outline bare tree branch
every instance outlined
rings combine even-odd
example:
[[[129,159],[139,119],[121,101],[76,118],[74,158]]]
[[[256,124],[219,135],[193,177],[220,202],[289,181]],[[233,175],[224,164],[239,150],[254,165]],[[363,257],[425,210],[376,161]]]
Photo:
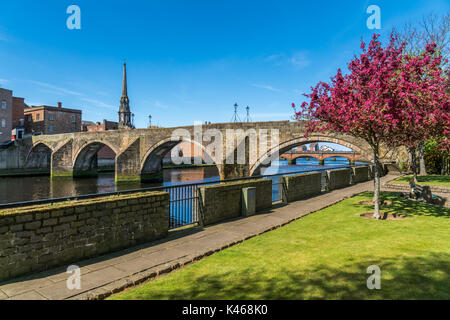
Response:
[[[437,49],[444,59],[450,59],[450,12],[446,12],[444,15],[440,16],[438,14],[432,13],[427,15],[423,15],[421,20],[417,22],[411,20],[405,23],[400,30],[393,29],[393,31],[398,37],[398,44],[406,43],[405,49],[408,54],[417,55],[424,51],[427,44],[434,43],[437,45]]]

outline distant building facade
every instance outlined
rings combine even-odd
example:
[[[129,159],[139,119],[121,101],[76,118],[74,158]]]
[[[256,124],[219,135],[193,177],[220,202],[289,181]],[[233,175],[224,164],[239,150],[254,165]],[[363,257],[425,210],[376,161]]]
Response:
[[[12,130],[11,139],[14,140],[18,139],[22,139],[25,135],[24,110],[26,106],[24,99],[25,98],[13,97],[12,100]]]
[[[0,142],[5,142],[17,139],[21,139],[24,135],[24,113],[23,111],[25,106],[24,98],[14,97],[12,90],[4,89],[0,88]]]
[[[109,121],[104,119],[102,123],[98,122],[94,123],[95,122],[83,121],[82,126],[82,130],[80,131],[90,132],[103,131],[112,130],[116,130],[120,127],[119,126],[118,122]]]
[[[327,152],[331,152],[335,151],[334,149],[328,146],[324,145],[323,144],[320,148],[320,151]]]
[[[311,143],[310,145],[310,149],[309,151],[315,152],[319,151],[319,144],[317,143]]]
[[[12,115],[13,95],[13,91],[1,88],[0,89],[0,142],[11,141],[12,121]]]
[[[82,110],[63,108],[61,102],[58,102],[58,107],[42,105],[44,106],[37,106],[27,107],[24,109],[25,125],[25,133],[38,134],[38,133],[45,134],[54,134],[76,132],[81,132]]]

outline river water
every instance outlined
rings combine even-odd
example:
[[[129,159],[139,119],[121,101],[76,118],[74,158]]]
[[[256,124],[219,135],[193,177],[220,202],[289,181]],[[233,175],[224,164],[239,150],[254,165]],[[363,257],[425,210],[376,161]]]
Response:
[[[165,186],[219,180],[219,175],[215,166],[203,167],[175,169],[166,169],[163,171],[164,183],[157,184],[141,183],[115,186],[114,173],[103,173],[95,178],[80,178],[68,180],[52,179],[48,176],[22,177],[0,177],[0,203],[8,203],[79,195],[111,192],[157,186]],[[323,166],[318,165],[318,161],[302,158],[297,160],[297,165],[288,165],[287,161],[281,161],[277,162],[272,166],[262,170],[263,175],[295,172],[299,171],[306,172],[321,169],[328,169],[340,167],[349,167],[348,160],[338,158],[337,161],[327,160]]]

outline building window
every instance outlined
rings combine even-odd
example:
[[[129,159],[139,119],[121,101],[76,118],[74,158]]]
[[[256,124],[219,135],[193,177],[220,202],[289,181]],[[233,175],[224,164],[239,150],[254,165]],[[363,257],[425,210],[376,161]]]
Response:
[[[40,114],[37,114],[36,116],[36,120],[39,121],[40,119]]]
[[[2,119],[1,124],[2,128],[5,128],[6,126],[6,120],[4,119]]]
[[[52,121],[54,120],[54,115],[53,114],[49,114],[49,120]]]
[[[4,100],[3,99],[1,103],[1,107],[4,111],[6,108],[6,101]]]
[[[71,115],[73,116],[71,117],[72,123],[75,123],[76,122],[76,118],[75,115]]]
[[[53,133],[54,131],[54,126],[53,125],[49,125],[49,133]]]

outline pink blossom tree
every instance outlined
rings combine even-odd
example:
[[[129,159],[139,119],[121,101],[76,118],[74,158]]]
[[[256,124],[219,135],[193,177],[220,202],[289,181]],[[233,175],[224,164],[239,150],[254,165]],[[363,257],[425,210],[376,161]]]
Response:
[[[296,114],[296,118],[310,120],[306,135],[313,131],[330,131],[348,134],[365,140],[372,148],[375,167],[374,190],[374,217],[381,220],[380,207],[380,148],[383,144],[390,147],[405,146],[412,149],[421,141],[429,136],[442,135],[449,129],[449,106],[448,81],[439,65],[441,57],[435,54],[435,45],[429,45],[420,56],[411,56],[403,53],[404,45],[396,45],[396,37],[392,34],[389,43],[385,48],[378,39],[379,35],[375,34],[367,47],[362,40],[361,44],[362,54],[354,58],[348,65],[349,73],[344,75],[340,69],[335,76],[331,78],[331,83],[320,82],[313,88],[311,93],[304,95],[311,101],[302,103],[300,110]]]

